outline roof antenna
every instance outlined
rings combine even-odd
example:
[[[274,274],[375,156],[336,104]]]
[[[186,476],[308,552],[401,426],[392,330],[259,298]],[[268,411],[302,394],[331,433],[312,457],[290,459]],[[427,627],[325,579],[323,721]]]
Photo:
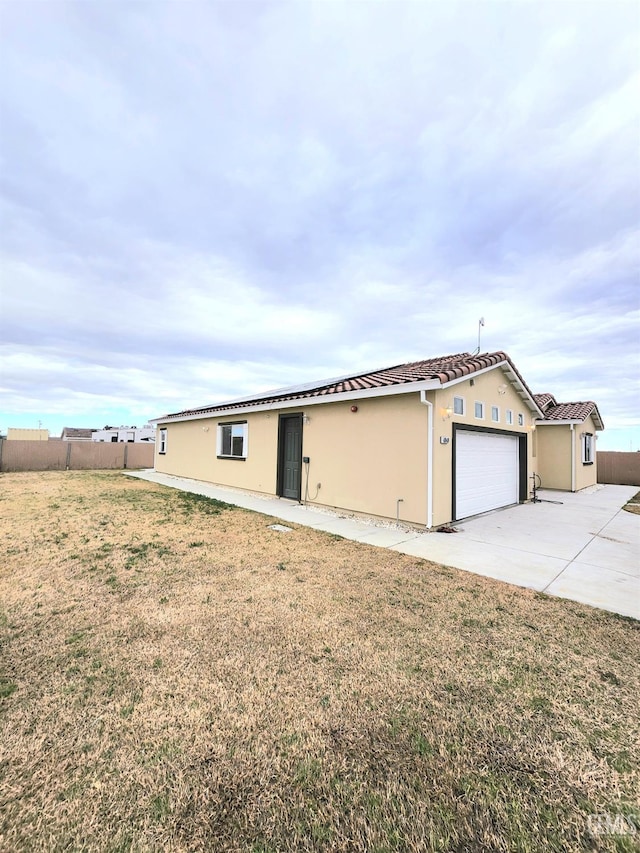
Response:
[[[478,345],[476,349],[471,355],[476,355],[480,353],[481,345],[480,340],[481,342],[481,328],[485,326],[485,321],[484,317],[481,317],[478,324]]]

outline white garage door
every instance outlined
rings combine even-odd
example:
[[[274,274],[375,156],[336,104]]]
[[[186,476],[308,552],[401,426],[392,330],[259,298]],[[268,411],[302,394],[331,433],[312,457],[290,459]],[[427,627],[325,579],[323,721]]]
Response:
[[[459,430],[456,435],[456,520],[518,502],[519,469],[518,438],[514,437],[482,432],[468,432]]]

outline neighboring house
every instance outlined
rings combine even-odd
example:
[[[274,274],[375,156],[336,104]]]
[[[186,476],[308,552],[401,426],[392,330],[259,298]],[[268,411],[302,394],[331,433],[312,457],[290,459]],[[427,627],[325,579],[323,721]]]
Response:
[[[551,393],[533,395],[543,414],[543,418],[536,421],[537,462],[537,472],[540,476],[542,487],[575,492],[597,483],[596,432],[605,428],[596,403],[591,401],[563,403],[558,403]]]
[[[49,435],[48,429],[26,428],[14,428],[8,427],[6,440],[48,441]]]
[[[91,441],[93,430],[86,428],[72,428],[66,427],[62,429],[61,438],[64,441]]]
[[[465,353],[400,365],[368,373],[274,391],[215,405],[169,414],[151,421],[159,426],[154,468],[160,472],[356,512],[422,524],[429,528],[528,499],[538,462],[532,432],[544,413],[508,355],[502,351],[477,355]]]
[[[106,427],[100,430],[93,430],[92,440],[98,442],[154,443],[156,429],[148,423],[141,428],[134,426]]]

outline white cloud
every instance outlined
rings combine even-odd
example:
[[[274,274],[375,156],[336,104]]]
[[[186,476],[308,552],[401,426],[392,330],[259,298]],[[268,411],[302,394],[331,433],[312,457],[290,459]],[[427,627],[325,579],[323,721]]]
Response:
[[[532,387],[566,397],[596,397],[608,426],[637,422],[638,271],[638,22],[631,4],[382,3],[378,4],[123,4],[115,17],[105,4],[44,4],[35,18],[28,4],[7,5],[0,65],[2,196],[1,268],[4,411],[12,413],[127,411],[151,415],[273,387],[476,347],[479,316],[486,316],[482,349],[507,349]]]

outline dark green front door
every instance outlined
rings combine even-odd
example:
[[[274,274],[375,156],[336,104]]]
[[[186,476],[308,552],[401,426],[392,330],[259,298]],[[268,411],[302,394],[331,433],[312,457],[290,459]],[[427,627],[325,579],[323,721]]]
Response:
[[[302,415],[293,415],[291,416],[282,416],[280,420],[279,443],[279,486],[278,494],[283,497],[300,500],[301,495],[302,443]]]

